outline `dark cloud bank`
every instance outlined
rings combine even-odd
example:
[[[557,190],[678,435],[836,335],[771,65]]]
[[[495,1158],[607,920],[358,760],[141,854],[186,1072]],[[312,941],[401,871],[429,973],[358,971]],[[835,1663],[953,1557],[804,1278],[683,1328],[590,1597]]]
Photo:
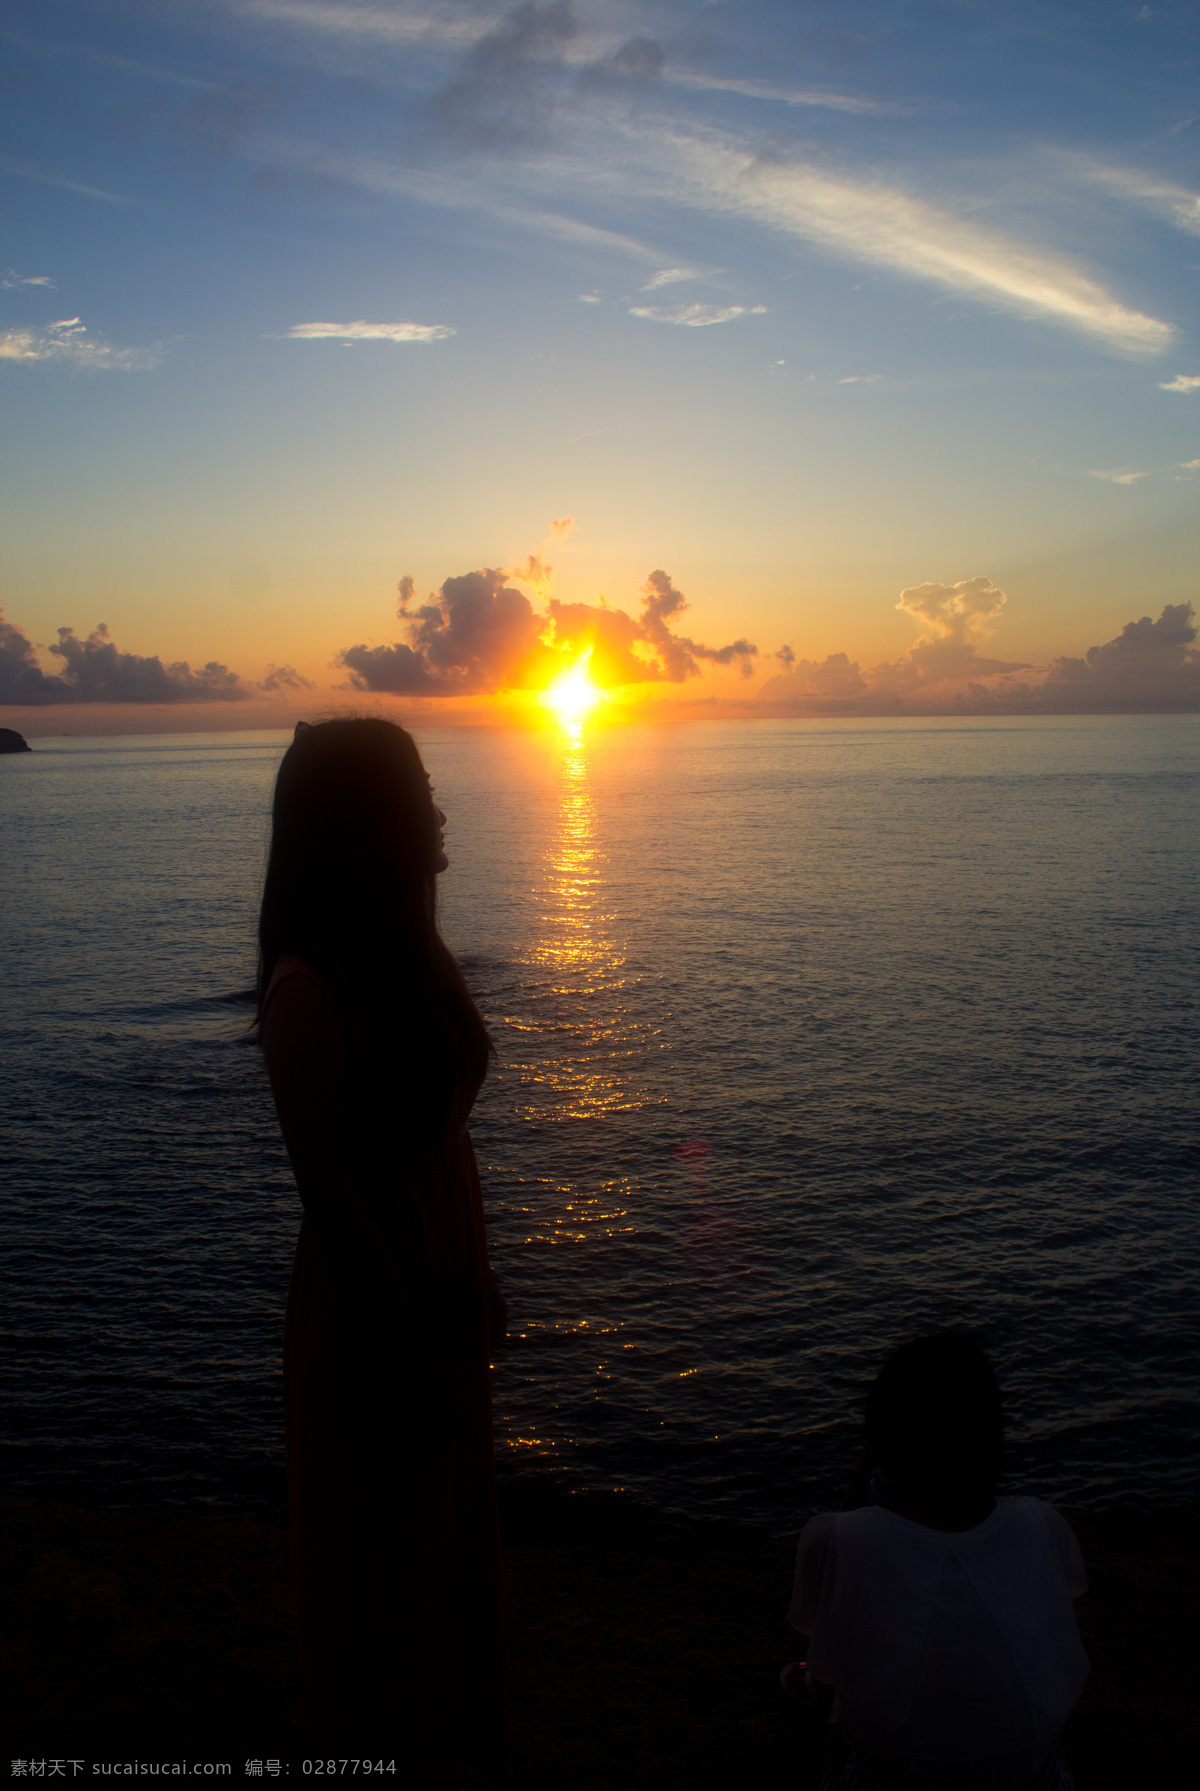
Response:
[[[162,704],[240,702],[264,693],[312,687],[290,667],[269,666],[266,678],[257,685],[248,684],[224,665],[214,661],[194,670],[184,661],[165,666],[159,656],[143,656],[118,650],[103,622],[83,640],[69,627],[60,628],[50,653],[63,661],[63,672],[51,675],[42,671],[29,638],[0,612],[0,703],[13,706],[41,707],[64,704]]]

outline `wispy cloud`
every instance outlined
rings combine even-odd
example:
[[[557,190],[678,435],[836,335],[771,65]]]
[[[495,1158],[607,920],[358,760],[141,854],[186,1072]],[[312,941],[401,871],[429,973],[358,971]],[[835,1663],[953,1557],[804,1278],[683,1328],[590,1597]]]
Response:
[[[1200,390],[1200,375],[1179,374],[1172,380],[1168,382],[1160,382],[1160,389],[1171,393],[1189,394]]]
[[[724,78],[673,70],[668,70],[666,77],[672,84],[684,89],[721,92],[799,107],[811,107],[855,114],[904,113],[913,109],[898,102],[883,101],[869,96],[840,93],[823,89],[786,87],[770,83],[738,78]]]
[[[654,39],[637,37],[613,52],[561,0],[519,5],[481,30],[480,16],[444,5],[331,4],[329,0],[236,0],[241,18],[300,27],[351,44],[424,42],[444,52],[464,51],[451,78],[437,87],[412,123],[414,152],[410,166],[281,146],[281,158],[312,173],[442,207],[471,207],[490,218],[580,247],[616,252],[649,264],[647,291],[698,272],[643,242],[540,203],[553,191],[570,194],[571,212],[640,200],[755,223],[767,231],[1035,321],[1061,326],[1110,351],[1134,355],[1161,353],[1175,338],[1172,324],[1125,304],[1096,276],[1068,254],[982,221],[978,194],[938,200],[894,178],[845,168],[796,143],[757,147],[741,133],[700,126],[665,107],[685,105],[684,89],[725,91],[796,104],[827,104],[852,112],[893,110],[870,98],[670,69]],[[1196,215],[1194,194],[1159,178],[1064,156],[1068,173],[1169,211],[1182,223]],[[430,156],[475,154],[488,152],[466,178],[428,167]],[[581,78],[602,65],[614,78],[628,68],[633,88]]]
[[[48,185],[113,204],[128,205],[136,203],[133,199],[107,190],[51,174],[22,162],[6,157],[0,157],[0,171],[26,178]]]
[[[830,172],[808,159],[794,159],[773,149],[755,156],[727,134],[644,129],[638,148],[643,183],[690,206],[755,219],[777,231],[1037,319],[1063,325],[1125,353],[1160,353],[1175,335],[1171,325],[1125,306],[1065,257],[986,228],[890,183]]]
[[[1186,233],[1200,235],[1200,195],[1165,178],[1140,169],[1120,167],[1085,155],[1064,152],[1061,158],[1067,168],[1079,178],[1169,220]]]
[[[368,4],[331,5],[325,0],[235,0],[235,11],[244,19],[285,25],[349,44],[388,44],[400,47],[421,45],[433,49],[473,49],[480,41],[480,15],[447,7]],[[686,91],[725,93],[789,106],[824,109],[853,114],[900,113],[913,109],[897,102],[821,88],[790,86],[734,76],[727,77],[672,67],[656,40],[637,36],[616,50],[605,51],[602,38],[575,19],[574,43],[562,45],[562,60],[587,72],[606,67],[616,72],[644,73],[648,63],[657,82]],[[548,16],[551,7],[516,6],[509,9],[498,31],[503,32],[508,24],[536,23],[537,10]],[[494,24],[483,35],[490,38],[498,33]],[[640,58],[629,53],[637,48],[645,52]]]
[[[0,281],[0,289],[17,290],[35,288],[54,288],[56,283],[50,275],[24,276],[10,268],[7,272],[7,277]]]
[[[426,325],[412,322],[370,323],[362,320],[344,324],[329,322],[313,322],[294,325],[286,333],[288,339],[332,339],[344,342],[375,340],[427,343],[453,336],[456,332],[453,327],[445,325]]]
[[[764,314],[768,308],[763,305],[748,307],[738,305],[723,307],[695,303],[670,307],[635,306],[629,308],[630,315],[660,323],[696,328],[723,323],[748,315]]]
[[[496,223],[509,224],[541,236],[591,250],[608,253],[653,266],[663,261],[663,251],[627,234],[587,222],[567,214],[512,199],[511,191],[481,181],[358,157],[314,155],[307,146],[277,140],[266,148],[279,161],[327,179],[342,181],[385,196],[410,198],[435,207],[477,211]]]
[[[1111,483],[1128,486],[1150,475],[1145,471],[1128,471],[1093,469],[1087,469],[1089,477]]]
[[[1165,351],[1176,335],[1170,324],[1127,306],[1066,256],[985,226],[892,183],[832,170],[774,147],[760,153],[726,133],[655,124],[606,114],[602,122],[579,120],[574,148],[509,166],[494,156],[488,178],[469,181],[361,159],[296,157],[329,177],[439,206],[471,207],[497,219],[581,246],[616,252],[664,268],[662,252],[628,236],[513,199],[510,184],[518,180],[569,189],[578,203],[592,193],[666,201],[713,217],[721,214],[756,222],[770,231],[1036,321],[1054,323],[1119,354],[1148,355]]]
[[[0,360],[20,363],[61,362],[86,370],[114,370],[125,371],[148,370],[160,365],[164,351],[158,346],[140,349],[118,347],[89,334],[79,317],[51,323],[43,328],[15,328],[0,332]]]
[[[448,8],[410,7],[388,4],[344,5],[328,4],[319,0],[234,0],[233,9],[244,20],[287,25],[318,34],[358,43],[391,43],[402,47],[418,44],[446,48],[466,48],[479,37],[479,16],[452,14]]]
[[[100,51],[85,45],[68,42],[55,42],[32,39],[15,32],[5,32],[6,40],[39,57],[74,57],[172,85],[201,90],[212,88],[216,83],[203,78],[182,74],[105,51]]]
[[[669,285],[706,277],[725,271],[721,269],[704,269],[684,266],[667,268],[658,271],[638,289],[644,292],[654,291]]]
[[[848,384],[863,383],[872,384],[884,382],[886,376],[879,373],[874,373],[867,375],[853,375],[840,377],[835,383],[842,384]]]

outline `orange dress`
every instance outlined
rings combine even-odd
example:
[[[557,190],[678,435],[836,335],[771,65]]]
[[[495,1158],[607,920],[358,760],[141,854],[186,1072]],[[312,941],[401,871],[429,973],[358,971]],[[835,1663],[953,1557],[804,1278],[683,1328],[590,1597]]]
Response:
[[[284,1335],[285,1430],[294,1581],[299,1621],[305,1726],[315,1745],[360,1757],[395,1759],[398,1778],[414,1787],[458,1785],[465,1765],[498,1766],[503,1754],[504,1694],[503,1613],[489,1378],[489,1274],[479,1177],[466,1123],[476,1090],[462,1100],[446,1137],[428,1148],[405,1150],[396,1125],[385,1125],[362,1065],[370,1045],[326,980],[300,958],[282,957],[275,968],[262,1011],[287,976],[306,976],[339,1003],[353,1075],[354,1124],[348,1140],[357,1234],[385,1259],[399,1287],[400,1328],[392,1311],[386,1350],[345,1266],[311,1213],[303,1217],[291,1278]]]

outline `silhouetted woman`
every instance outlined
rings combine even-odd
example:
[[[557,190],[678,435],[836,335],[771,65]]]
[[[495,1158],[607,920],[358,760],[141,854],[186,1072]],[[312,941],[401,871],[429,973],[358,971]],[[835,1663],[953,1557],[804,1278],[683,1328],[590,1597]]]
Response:
[[[382,719],[340,719],[300,728],[279,769],[260,925],[259,1029],[282,1129],[304,1209],[288,1302],[284,1346],[287,1465],[306,1730],[322,1748],[392,1758],[410,1785],[459,1785],[464,1762],[495,1760],[501,1745],[503,1698],[502,1619],[489,1389],[489,1348],[504,1335],[504,1309],[488,1267],[478,1175],[466,1123],[488,1064],[489,1038],[459,969],[436,929],[435,876],[446,867],[440,813],[412,737]]]

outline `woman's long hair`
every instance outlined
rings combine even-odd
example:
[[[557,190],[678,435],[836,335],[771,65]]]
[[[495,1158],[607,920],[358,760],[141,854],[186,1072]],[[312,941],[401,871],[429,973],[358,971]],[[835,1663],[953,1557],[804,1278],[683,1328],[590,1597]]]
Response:
[[[426,1137],[445,1131],[463,1091],[472,1097],[486,1073],[491,1041],[455,960],[438,933],[435,903],[439,828],[429,781],[415,744],[405,729],[382,719],[346,718],[300,727],[280,766],[274,792],[271,842],[260,913],[258,979],[259,1012],[278,958],[290,952],[313,964],[346,999],[356,1019],[367,1023],[374,1062],[364,1066],[380,1094],[400,1101]]]

